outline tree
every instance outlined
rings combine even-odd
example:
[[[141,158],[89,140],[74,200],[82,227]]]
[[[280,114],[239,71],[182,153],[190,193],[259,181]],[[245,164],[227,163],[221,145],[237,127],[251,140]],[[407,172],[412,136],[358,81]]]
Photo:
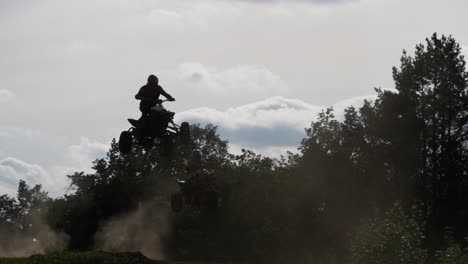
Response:
[[[4,195],[0,196],[0,225],[3,226],[11,226],[18,222],[19,216],[20,215],[18,206],[15,199],[11,198],[7,195]]]
[[[468,125],[468,74],[465,70],[465,63],[459,44],[451,37],[443,36],[439,38],[436,33],[430,38],[426,40],[426,45],[421,44],[417,45],[414,58],[403,53],[400,69],[394,68],[393,73],[400,101],[406,102],[407,107],[401,114],[406,117],[417,120],[417,124],[423,124],[416,131],[418,136],[417,143],[419,150],[418,170],[416,174],[420,192],[419,198],[425,200],[428,204],[429,223],[428,227],[430,242],[434,250],[439,244],[443,237],[443,228],[448,227],[458,230],[463,227],[463,222],[467,220],[467,216],[463,209],[467,197],[463,195],[463,190],[467,190],[466,182],[468,163],[467,155]],[[405,131],[410,131],[410,127],[406,127]]]
[[[335,120],[331,110],[323,111],[307,131],[307,138],[302,141],[301,150],[303,155],[299,160],[301,173],[312,179],[310,189],[312,193],[321,193],[321,199],[326,205],[324,213],[330,217],[329,223],[346,218],[346,223],[340,224],[344,233],[352,229],[357,218],[373,213],[373,208],[379,212],[391,206],[395,200],[401,200],[403,205],[407,207],[420,200],[428,217],[426,229],[433,254],[443,240],[443,232],[445,228],[454,229],[457,241],[461,242],[467,231],[462,224],[468,220],[467,196],[463,194],[468,190],[466,182],[468,163],[467,149],[468,145],[468,75],[465,70],[465,63],[459,44],[451,37],[439,37],[435,34],[426,41],[426,45],[417,44],[414,58],[403,52],[400,68],[393,69],[396,91],[376,89],[377,98],[374,102],[366,101],[358,111],[353,107],[346,109],[344,121]]]

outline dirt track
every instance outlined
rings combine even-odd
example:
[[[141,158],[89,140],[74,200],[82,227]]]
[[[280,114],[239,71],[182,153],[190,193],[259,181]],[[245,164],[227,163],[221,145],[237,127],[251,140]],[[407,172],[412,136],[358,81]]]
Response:
[[[73,263],[74,264],[103,263],[114,264],[217,264],[228,263],[232,264],[234,262],[199,262],[201,261],[191,262],[174,261],[164,260],[165,261],[155,260],[148,258],[139,252],[108,253],[100,251],[93,251],[91,252],[70,252],[54,253],[43,255],[40,254],[32,256],[28,258],[4,259],[0,259],[0,263],[10,263],[21,264],[25,263],[44,264],[48,263],[65,264]]]

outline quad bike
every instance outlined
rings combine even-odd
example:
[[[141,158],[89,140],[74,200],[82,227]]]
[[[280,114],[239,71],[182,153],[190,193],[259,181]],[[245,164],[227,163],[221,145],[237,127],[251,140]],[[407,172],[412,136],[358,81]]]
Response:
[[[176,113],[166,110],[162,105],[162,103],[168,100],[158,100],[156,104],[148,114],[144,115],[139,120],[131,119],[127,119],[132,126],[128,131],[124,131],[120,134],[119,143],[119,149],[122,154],[128,154],[131,150],[132,146],[134,142],[142,146],[146,149],[150,149],[155,146],[159,147],[161,155],[166,156],[171,156],[174,141],[178,136],[182,144],[189,144],[190,140],[190,128],[188,123],[184,122],[179,126],[173,122],[174,114]]]
[[[205,208],[211,211],[216,211],[219,206],[219,192],[217,183],[213,173],[205,169],[200,169],[194,176],[187,180],[176,179],[179,187],[179,191],[171,196],[171,207],[174,212],[180,212],[185,207],[189,207],[199,209]]]

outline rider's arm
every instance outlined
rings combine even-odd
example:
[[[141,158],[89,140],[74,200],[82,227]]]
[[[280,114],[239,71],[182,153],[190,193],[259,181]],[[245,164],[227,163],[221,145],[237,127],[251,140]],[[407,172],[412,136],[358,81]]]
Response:
[[[164,89],[160,86],[159,85],[160,89],[160,94],[167,98],[168,100],[173,101],[175,100],[171,95],[164,91]]]
[[[143,88],[144,87],[140,88],[139,92],[135,95],[135,99],[140,100],[144,98],[141,94],[142,94]]]

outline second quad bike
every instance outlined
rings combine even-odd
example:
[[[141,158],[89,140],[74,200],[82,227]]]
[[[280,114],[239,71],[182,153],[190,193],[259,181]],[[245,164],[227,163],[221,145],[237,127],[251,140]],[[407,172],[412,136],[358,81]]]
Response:
[[[179,187],[179,191],[171,196],[171,207],[174,212],[180,212],[185,207],[190,207],[200,209],[206,208],[211,211],[216,211],[219,205],[219,190],[214,173],[204,169],[203,169],[187,180],[176,179]]]
[[[179,138],[182,144],[189,144],[190,140],[190,127],[188,123],[184,122],[179,126],[175,124],[173,120],[175,113],[167,110],[162,105],[162,103],[168,100],[158,100],[149,113],[143,115],[139,120],[133,119],[127,119],[132,126],[129,130],[121,132],[119,140],[119,149],[122,154],[128,154],[131,150],[134,142],[141,145],[146,149],[150,149],[155,146],[158,146],[160,150],[160,154],[164,156],[171,156],[174,141]]]

